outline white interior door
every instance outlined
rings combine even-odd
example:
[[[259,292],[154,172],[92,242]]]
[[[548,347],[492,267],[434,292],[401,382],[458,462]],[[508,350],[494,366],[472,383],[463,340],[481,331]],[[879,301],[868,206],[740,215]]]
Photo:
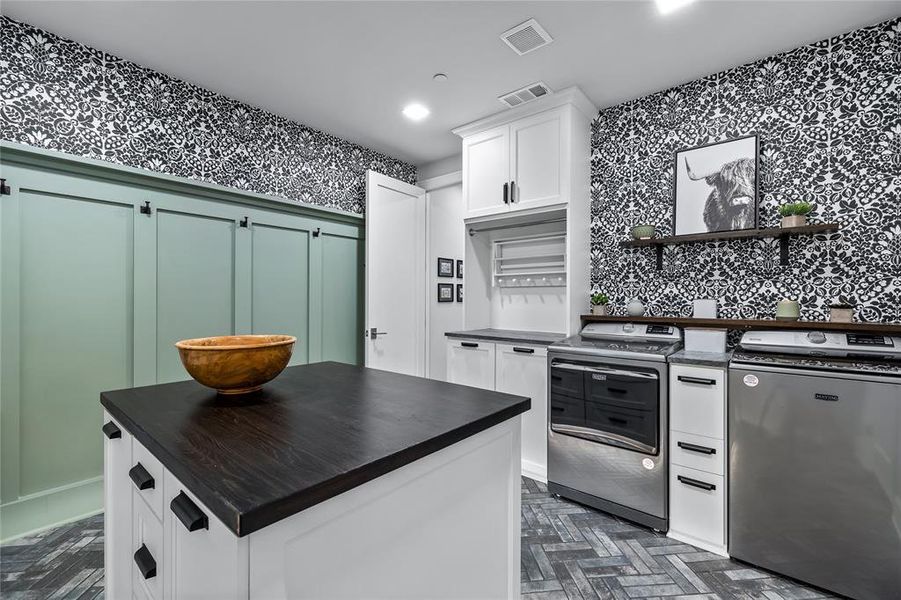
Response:
[[[426,277],[425,216],[425,191],[420,188],[368,170],[366,182],[366,315],[365,366],[418,376],[425,376],[425,297],[424,293]]]

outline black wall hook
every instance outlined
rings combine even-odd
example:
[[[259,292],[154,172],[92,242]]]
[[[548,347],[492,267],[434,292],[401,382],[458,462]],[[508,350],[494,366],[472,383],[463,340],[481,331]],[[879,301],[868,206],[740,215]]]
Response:
[[[9,185],[7,185],[5,178],[0,178],[0,195],[11,195],[11,189]]]
[[[143,206],[140,207],[140,213],[143,214],[150,215],[152,211],[151,210],[150,203],[149,201],[145,201]]]
[[[312,233],[313,237],[319,237],[321,232],[321,229],[317,227]]]
[[[249,219],[246,215],[239,223],[239,226],[243,228],[248,228],[249,224]]]

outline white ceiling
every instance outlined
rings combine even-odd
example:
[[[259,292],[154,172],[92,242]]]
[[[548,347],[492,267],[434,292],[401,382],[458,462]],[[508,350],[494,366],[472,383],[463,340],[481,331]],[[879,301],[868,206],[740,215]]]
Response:
[[[662,17],[650,0],[579,2],[253,2],[140,2],[3,0],[3,11],[6,15],[411,162],[421,164],[460,152],[459,140],[449,132],[454,127],[501,110],[497,96],[541,79],[554,90],[577,84],[601,108],[901,14],[901,0],[809,0],[703,1]],[[555,39],[555,43],[520,58],[498,38],[503,31],[534,16]],[[399,111],[413,99],[429,106],[433,115],[418,124],[407,121]],[[431,80],[434,73],[445,72],[450,79],[441,83]]]

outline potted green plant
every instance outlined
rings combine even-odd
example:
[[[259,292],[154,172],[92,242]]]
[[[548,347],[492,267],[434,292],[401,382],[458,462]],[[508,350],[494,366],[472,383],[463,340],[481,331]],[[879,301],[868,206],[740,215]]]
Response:
[[[599,316],[606,316],[608,312],[609,297],[604,293],[593,293],[590,300],[591,302],[591,314]]]
[[[782,218],[781,223],[781,228],[790,228],[804,226],[807,220],[807,215],[811,213],[813,209],[813,205],[809,202],[803,201],[797,201],[784,204],[779,206],[778,211]]]

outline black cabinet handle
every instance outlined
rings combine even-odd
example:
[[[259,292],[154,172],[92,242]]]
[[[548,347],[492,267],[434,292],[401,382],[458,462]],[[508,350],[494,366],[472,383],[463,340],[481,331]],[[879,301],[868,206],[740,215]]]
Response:
[[[608,419],[610,422],[623,425],[627,424],[628,421],[625,419],[610,416]]]
[[[508,183],[504,183],[503,186],[503,200],[505,204],[509,204],[508,194],[509,188]]]
[[[680,482],[686,485],[697,488],[707,491],[712,491],[716,489],[716,485],[685,477],[680,475],[676,477]]]
[[[515,203],[515,182],[511,181],[510,186],[510,202],[511,204]]]
[[[608,387],[608,391],[612,393],[623,394],[627,393],[627,390],[619,388],[616,388]]]
[[[561,407],[551,406],[552,412],[565,412],[565,408]]]
[[[144,544],[134,553],[134,560],[145,580],[156,576],[156,562],[146,545]]]
[[[152,489],[155,487],[155,480],[141,463],[138,463],[129,470],[129,476],[139,490]]]
[[[461,342],[461,346],[463,347],[472,348],[476,348],[480,345],[478,343],[470,342]]]
[[[121,438],[121,432],[120,428],[111,421],[103,425],[102,430],[106,437],[110,439],[114,439]]]
[[[170,503],[170,508],[176,516],[186,528],[190,532],[200,529],[208,529],[208,518],[200,509],[184,492],[180,492]]]
[[[535,350],[532,348],[517,347],[513,347],[514,352],[530,354],[534,354]]]
[[[688,451],[695,452],[708,455],[712,455],[716,453],[716,450],[713,448],[706,447],[685,442],[677,441],[677,446],[683,449]]]
[[[712,379],[700,378],[680,375],[676,378],[681,382],[690,383],[702,385],[707,385],[711,386],[716,385],[716,380]]]

